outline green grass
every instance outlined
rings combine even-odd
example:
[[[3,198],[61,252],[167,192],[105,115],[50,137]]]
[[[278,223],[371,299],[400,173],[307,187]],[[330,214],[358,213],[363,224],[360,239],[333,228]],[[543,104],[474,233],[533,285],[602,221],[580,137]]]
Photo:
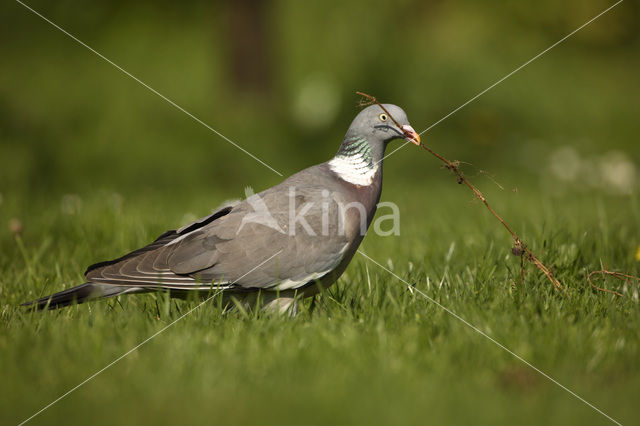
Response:
[[[446,157],[468,161],[499,175],[504,192],[480,176],[473,178],[495,207],[568,288],[570,298],[553,291],[549,282],[530,266],[524,286],[519,284],[519,262],[511,253],[511,239],[492,216],[429,157],[407,148],[385,161],[385,198],[401,208],[401,236],[367,236],[363,251],[624,424],[636,422],[640,375],[638,284],[626,287],[622,298],[592,290],[585,281],[587,272],[605,267],[639,276],[640,215],[637,176],[632,174],[634,196],[614,196],[615,188],[599,176],[605,158],[620,151],[632,165],[640,165],[637,73],[640,52],[632,2],[624,2],[425,134],[424,141]],[[18,304],[82,282],[86,265],[120,255],[147,243],[164,231],[206,214],[225,199],[241,197],[245,184],[260,190],[279,182],[278,177],[13,1],[0,5],[4,19],[0,96],[0,424],[19,423],[189,310],[197,301],[169,301],[162,295],[142,295],[35,314],[19,309]],[[426,424],[608,424],[605,418],[427,300],[408,291],[403,283],[358,255],[337,284],[317,298],[313,313],[307,300],[296,318],[222,312],[212,303],[205,305],[34,419],[33,424]],[[352,1],[337,8],[322,2],[270,1],[269,26],[272,92],[267,96],[243,92],[233,84],[229,44],[229,7],[223,2],[192,2],[191,6],[146,3],[92,2],[90,7],[31,0],[28,4],[285,175],[331,157],[356,111],[354,91],[363,90],[404,107],[414,127],[421,131],[606,8],[611,2],[390,2]],[[299,120],[299,97],[313,78],[320,78],[337,99],[331,120],[315,128]],[[582,164],[573,183],[560,183],[547,166],[565,147],[574,149]],[[9,232],[7,223],[18,218],[24,227],[19,239]],[[610,280],[602,285],[622,290],[620,283]]]
[[[431,423],[494,424],[608,424],[605,418],[427,300],[408,291],[405,285],[377,266],[358,255],[338,283],[317,298],[313,311],[308,300],[295,318],[236,312],[224,314],[212,300],[34,419],[33,424],[139,423],[160,424],[418,424]],[[488,189],[487,196],[544,262],[551,266],[569,290],[570,298],[556,293],[546,279],[529,266],[524,286],[518,284],[519,260],[511,255],[509,237],[473,198],[444,175],[427,185],[402,186],[390,176],[383,197],[401,206],[401,236],[393,237],[367,236],[362,247],[367,254],[622,423],[637,422],[637,395],[640,388],[638,286],[627,287],[623,299],[591,290],[585,280],[586,271],[607,267],[635,274],[640,273],[634,254],[640,240],[637,196],[613,197],[599,193],[582,194],[569,190],[561,196],[546,195],[545,188],[531,185],[516,192]],[[77,198],[4,196],[0,224],[15,216],[23,222],[24,232],[18,239],[1,228],[0,288],[2,299],[0,322],[0,424],[14,424],[23,420],[195,306],[197,301],[171,301],[161,294],[132,296],[36,314],[17,308],[17,303],[82,282],[83,268],[92,262],[114,257],[149,241],[157,234],[186,220],[185,213],[203,215],[223,197],[217,194],[203,200],[204,188],[193,188],[170,203],[166,194],[150,192],[134,198],[100,191]]]

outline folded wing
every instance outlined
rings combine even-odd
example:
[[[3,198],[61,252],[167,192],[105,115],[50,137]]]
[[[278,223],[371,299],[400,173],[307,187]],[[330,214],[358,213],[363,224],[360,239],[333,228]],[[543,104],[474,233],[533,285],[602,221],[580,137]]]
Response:
[[[279,290],[299,288],[330,273],[340,264],[349,246],[348,238],[340,234],[338,222],[340,213],[335,200],[329,203],[319,201],[323,187],[300,189],[294,198],[284,191],[275,187],[233,206],[225,208],[176,231],[167,231],[150,244],[115,260],[92,265],[85,274],[89,282],[140,287],[191,290],[208,289],[212,287],[228,289],[264,289]],[[301,220],[291,223],[291,213],[306,213],[300,217],[309,225],[304,226]]]

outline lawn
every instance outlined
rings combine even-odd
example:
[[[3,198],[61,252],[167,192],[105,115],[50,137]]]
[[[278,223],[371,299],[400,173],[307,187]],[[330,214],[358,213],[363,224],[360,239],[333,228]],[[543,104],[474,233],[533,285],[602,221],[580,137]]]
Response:
[[[193,424],[207,422],[218,424],[418,424],[431,423],[608,424],[603,416],[520,361],[362,256],[357,256],[336,286],[303,305],[295,318],[245,312],[223,313],[213,299],[36,417],[32,424],[111,424],[118,423]],[[637,418],[637,394],[640,389],[638,287],[607,281],[604,285],[624,290],[624,298],[592,290],[585,280],[586,272],[606,267],[638,275],[640,269],[634,257],[640,236],[639,202],[636,196],[613,196],[593,191],[587,194],[572,190],[550,193],[543,183],[520,186],[517,191],[497,189],[489,180],[477,178],[496,207],[567,287],[568,297],[558,292],[534,269],[528,266],[525,284],[519,283],[519,259],[512,255],[508,235],[472,196],[443,171],[427,183],[401,187],[389,174],[383,198],[401,206],[401,234],[393,237],[366,236],[363,252],[621,423],[634,423]],[[165,194],[149,192],[137,198],[99,191],[94,194],[32,199],[5,197],[0,222],[19,217],[24,229],[18,237],[3,229],[0,287],[2,296],[0,351],[3,379],[0,383],[0,424],[15,424],[28,417],[194,307],[199,301],[171,301],[163,295],[137,295],[50,312],[28,313],[16,304],[82,282],[83,267],[95,261],[114,257],[151,240],[157,234],[209,209],[222,200],[209,188],[209,200],[197,196],[208,189],[197,188],[168,203]],[[516,176],[503,179],[502,185],[518,183]]]
[[[22,422],[165,327],[170,327],[35,417],[30,424],[346,424],[611,424],[610,420],[566,389],[623,424],[637,423],[640,388],[640,284],[598,279],[598,285],[622,292],[622,297],[592,289],[585,279],[589,272],[603,268],[640,276],[640,167],[637,71],[640,67],[637,7],[625,1],[572,36],[565,37],[614,2],[489,2],[351,1],[336,7],[323,2],[267,1],[262,26],[243,25],[231,19],[235,2],[93,2],[86,4],[24,0],[30,6],[157,92],[150,91],[15,1],[3,3],[0,88],[0,425]],[[399,236],[369,234],[361,250],[387,270],[358,254],[337,284],[303,305],[295,318],[244,311],[223,312],[215,299],[184,316],[201,302],[168,300],[165,294],[138,295],[39,313],[27,312],[19,303],[82,283],[84,269],[94,262],[112,259],[153,240],[159,234],[207,214],[224,200],[241,197],[249,184],[256,192],[280,182],[280,177],[167,102],[168,98],[286,176],[333,156],[357,109],[356,89],[403,107],[428,146],[449,158],[468,161],[460,165],[496,209],[565,286],[567,294],[558,291],[530,264],[520,282],[520,259],[512,254],[510,236],[474,196],[432,157],[411,145],[385,160],[383,200],[395,202],[401,211]],[[239,48],[264,45],[268,47],[261,90],[242,78],[252,55]],[[504,349],[496,341],[567,388],[563,389]],[[416,287],[432,300],[410,289],[389,271]]]

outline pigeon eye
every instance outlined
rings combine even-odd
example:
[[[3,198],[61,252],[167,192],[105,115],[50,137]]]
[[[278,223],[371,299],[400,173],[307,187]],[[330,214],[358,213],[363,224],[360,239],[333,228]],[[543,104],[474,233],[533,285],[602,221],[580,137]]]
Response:
[[[379,119],[384,122],[384,120],[385,122],[388,118],[387,114],[383,113],[382,112],[379,116]]]

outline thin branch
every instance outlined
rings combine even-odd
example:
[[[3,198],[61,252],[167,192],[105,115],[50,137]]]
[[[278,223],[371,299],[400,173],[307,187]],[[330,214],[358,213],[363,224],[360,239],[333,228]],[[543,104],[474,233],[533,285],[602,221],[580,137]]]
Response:
[[[563,286],[560,282],[553,274],[549,268],[541,262],[522,240],[503,219],[491,206],[481,191],[476,188],[463,174],[459,168],[459,163],[451,161],[439,154],[420,142],[420,146],[445,164],[445,167],[451,171],[456,175],[458,184],[465,184],[486,207],[490,212],[503,226],[510,234],[514,241],[514,254],[518,253],[536,266],[549,280],[553,285],[556,290],[560,290],[567,294]],[[375,97],[361,92],[356,92],[357,94],[366,98],[370,103],[378,105],[392,120],[398,128],[402,128],[399,124],[381,103],[379,103]]]
[[[597,290],[614,294],[619,297],[623,297],[623,294],[617,291],[611,290],[605,288],[599,287],[593,283],[591,277],[596,274],[600,274],[603,279],[606,276],[611,276],[626,283],[628,283],[634,280],[640,282],[640,277],[630,275],[618,272],[605,270],[600,270],[596,271],[593,271],[588,274],[587,279],[588,283],[595,289]]]
[[[402,130],[402,127],[382,104],[378,102],[376,98],[372,96],[362,92],[357,91],[356,94],[357,94],[367,99],[367,101],[363,103],[361,101],[361,105],[368,105],[375,104],[379,106],[388,116],[391,119],[398,129]]]

